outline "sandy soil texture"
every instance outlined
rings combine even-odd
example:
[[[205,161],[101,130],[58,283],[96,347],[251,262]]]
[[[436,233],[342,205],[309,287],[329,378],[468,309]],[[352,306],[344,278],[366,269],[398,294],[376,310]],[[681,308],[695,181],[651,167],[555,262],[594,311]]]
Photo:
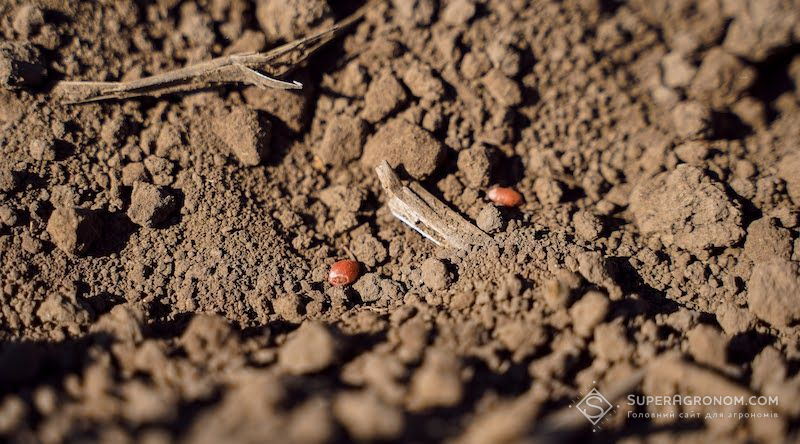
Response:
[[[792,442],[800,432],[800,5],[799,0],[378,0],[361,21],[284,79],[305,85],[299,92],[231,85],[182,94],[67,105],[52,92],[61,80],[121,81],[137,79],[223,55],[265,50],[327,28],[362,6],[364,2],[323,0],[0,1],[0,440],[17,443],[100,442],[416,442],[495,443],[583,441],[666,442]],[[406,184],[417,183],[491,238],[463,249],[439,247],[393,217],[374,168],[386,159]],[[331,286],[330,267],[344,258],[359,261],[358,279],[350,285]],[[702,402],[706,398],[743,398],[746,404]],[[354,269],[340,266],[338,278],[347,283]],[[516,206],[495,206],[497,195]]]

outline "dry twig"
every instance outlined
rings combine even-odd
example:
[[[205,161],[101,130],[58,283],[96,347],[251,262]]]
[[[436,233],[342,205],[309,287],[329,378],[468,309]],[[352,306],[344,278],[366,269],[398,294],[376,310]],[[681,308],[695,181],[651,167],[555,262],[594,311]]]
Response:
[[[351,15],[330,28],[310,36],[299,39],[263,53],[242,53],[225,56],[136,80],[121,82],[61,81],[56,84],[54,91],[65,103],[82,103],[112,99],[124,99],[143,96],[159,96],[170,93],[191,91],[223,84],[247,84],[263,88],[286,89],[300,89],[304,86],[298,81],[287,82],[280,79],[294,70],[316,52],[338,36],[350,26],[362,18],[368,9],[381,0],[372,0]]]
[[[466,220],[423,188],[418,183],[413,182],[408,186],[403,185],[389,164],[384,160],[375,169],[388,198],[387,204],[393,215],[438,245],[461,249],[465,249],[472,245],[486,244],[493,238]]]

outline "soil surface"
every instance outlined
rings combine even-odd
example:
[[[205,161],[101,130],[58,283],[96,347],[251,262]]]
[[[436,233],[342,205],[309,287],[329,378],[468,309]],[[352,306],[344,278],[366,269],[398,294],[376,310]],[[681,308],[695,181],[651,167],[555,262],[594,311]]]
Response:
[[[265,50],[328,27],[362,5],[356,1],[264,0],[31,1],[0,1],[0,437],[10,442],[317,442],[378,441],[480,443],[578,440],[772,442],[797,440],[800,420],[800,3],[796,0],[637,0],[633,1],[385,0],[370,10],[363,20],[286,78],[305,84],[298,92],[232,86],[179,95],[77,105],[62,104],[51,92],[58,80],[127,81],[230,53]],[[491,242],[464,250],[440,248],[392,216],[373,168],[384,159],[491,236]],[[778,406],[630,405],[627,396],[778,396]],[[595,427],[576,412],[576,403],[594,386],[616,407]],[[328,268],[343,258],[360,262],[360,278],[350,286],[330,286]],[[522,193],[521,206],[497,208],[486,196],[498,184]],[[570,421],[555,427],[553,417],[572,414]]]

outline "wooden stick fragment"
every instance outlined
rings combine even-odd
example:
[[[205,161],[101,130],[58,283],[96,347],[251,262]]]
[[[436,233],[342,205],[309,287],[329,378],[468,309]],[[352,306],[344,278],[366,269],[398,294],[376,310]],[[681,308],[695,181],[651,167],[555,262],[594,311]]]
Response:
[[[438,245],[452,248],[465,249],[473,245],[486,245],[492,240],[490,236],[469,222],[435,197],[417,183],[413,182],[408,186],[403,185],[389,164],[384,160],[375,169],[382,186],[388,197],[387,204],[393,215]]]
[[[280,79],[294,70],[320,49],[339,36],[348,28],[362,18],[369,8],[382,0],[372,0],[351,15],[329,28],[307,37],[302,38],[262,53],[241,53],[220,57],[163,73],[135,80],[122,82],[72,81],[61,81],[56,84],[54,93],[62,102],[73,104],[113,99],[125,99],[143,96],[152,96],[156,97],[175,92],[186,92],[224,84],[243,84],[252,85],[262,88],[287,89],[300,89],[304,86],[298,81],[287,82]]]

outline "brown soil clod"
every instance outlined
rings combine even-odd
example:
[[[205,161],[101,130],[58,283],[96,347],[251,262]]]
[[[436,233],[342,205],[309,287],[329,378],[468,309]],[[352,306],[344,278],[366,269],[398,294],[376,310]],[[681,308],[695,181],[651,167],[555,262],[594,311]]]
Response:
[[[127,212],[130,219],[139,226],[152,227],[161,223],[167,219],[175,209],[177,204],[176,199],[167,189],[143,182],[134,182],[131,198],[131,205]]]
[[[84,209],[71,207],[62,207],[54,210],[49,219],[47,225],[47,231],[50,235],[52,240],[57,247],[66,253],[73,255],[77,255],[84,254],[99,235],[97,217],[92,211]]]

